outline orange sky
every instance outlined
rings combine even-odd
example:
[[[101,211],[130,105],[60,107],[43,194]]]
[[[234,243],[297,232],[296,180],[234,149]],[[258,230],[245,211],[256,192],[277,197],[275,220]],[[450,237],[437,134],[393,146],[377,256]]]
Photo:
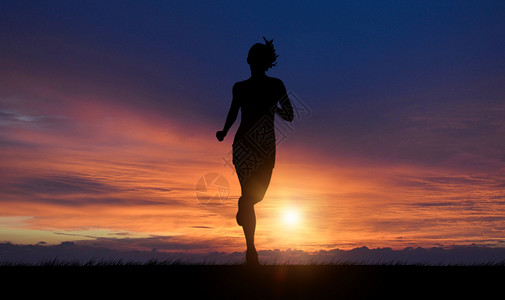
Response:
[[[146,249],[145,245],[133,243],[136,238],[159,237],[170,242],[165,250],[208,251],[240,251],[244,244],[241,228],[236,225],[234,216],[240,189],[232,169],[223,163],[230,153],[231,137],[220,143],[215,140],[213,128],[202,122],[175,123],[155,112],[139,112],[127,106],[112,105],[98,99],[78,99],[66,107],[60,106],[61,117],[22,112],[21,105],[5,108],[2,137],[10,143],[1,148],[2,162],[2,202],[0,240],[16,243],[36,243],[42,241],[50,244],[70,240],[118,247],[126,237],[131,243],[128,247]],[[296,134],[296,128],[279,146],[278,158],[270,188],[263,202],[257,205],[258,224],[256,240],[259,248],[313,250],[338,248],[347,249],[359,246],[384,247],[426,246],[477,243],[501,245],[501,220],[505,217],[501,202],[505,195],[502,184],[503,175],[466,174],[449,169],[405,164],[382,164],[369,160],[350,157],[321,157],[316,148],[295,146],[289,142]],[[195,187],[199,177],[211,172],[217,172],[226,178],[231,187],[229,196],[219,205],[204,205],[196,198]],[[294,211],[298,216],[297,222],[289,223],[283,218],[286,211]],[[44,92],[53,97],[55,107],[65,96],[49,90]]]

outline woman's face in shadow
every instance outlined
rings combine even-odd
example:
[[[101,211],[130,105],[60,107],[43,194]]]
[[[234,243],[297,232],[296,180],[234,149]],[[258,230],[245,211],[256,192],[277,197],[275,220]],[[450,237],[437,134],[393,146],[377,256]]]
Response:
[[[265,71],[269,68],[266,65],[265,61],[266,59],[264,51],[264,45],[260,44],[254,44],[249,51],[247,59],[247,63],[250,65],[251,69],[261,70]]]

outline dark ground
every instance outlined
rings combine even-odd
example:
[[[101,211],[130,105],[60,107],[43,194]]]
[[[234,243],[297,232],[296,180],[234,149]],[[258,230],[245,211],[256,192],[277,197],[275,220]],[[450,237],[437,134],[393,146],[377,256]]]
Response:
[[[262,266],[252,269],[245,266],[234,265],[113,265],[111,266],[1,266],[0,271],[3,294],[12,291],[17,295],[59,298],[79,297],[108,298],[116,299],[120,297],[147,299],[192,299],[204,297],[211,299],[351,299],[421,298],[420,297],[455,299],[460,297],[484,299],[489,296],[502,298],[505,285],[505,267],[499,266],[419,266],[397,265],[305,265],[301,266],[289,265]]]

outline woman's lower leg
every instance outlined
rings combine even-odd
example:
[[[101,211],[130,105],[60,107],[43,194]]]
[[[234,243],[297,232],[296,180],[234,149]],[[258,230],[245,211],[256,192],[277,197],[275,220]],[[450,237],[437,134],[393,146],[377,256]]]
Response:
[[[242,225],[246,240],[246,245],[248,250],[255,250],[254,239],[256,223],[256,219],[254,210],[254,206],[253,206],[246,208],[245,212],[243,225]]]
[[[256,220],[254,208],[254,204],[248,199],[244,197],[241,197],[238,202],[237,223],[243,227],[244,234],[246,239],[247,249],[254,249],[254,237],[256,224]]]
[[[254,241],[255,230],[256,224],[256,219],[253,205],[249,206],[251,207],[244,208],[244,220],[242,225],[246,241],[247,250],[246,251],[246,261],[247,265],[259,265],[258,257],[257,252],[255,248]]]

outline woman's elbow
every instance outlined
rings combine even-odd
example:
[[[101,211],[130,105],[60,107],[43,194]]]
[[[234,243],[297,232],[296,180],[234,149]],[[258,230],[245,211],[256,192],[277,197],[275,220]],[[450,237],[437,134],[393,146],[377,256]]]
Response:
[[[285,121],[292,122],[294,118],[295,117],[291,114],[287,114],[289,115],[284,115],[283,118]]]

